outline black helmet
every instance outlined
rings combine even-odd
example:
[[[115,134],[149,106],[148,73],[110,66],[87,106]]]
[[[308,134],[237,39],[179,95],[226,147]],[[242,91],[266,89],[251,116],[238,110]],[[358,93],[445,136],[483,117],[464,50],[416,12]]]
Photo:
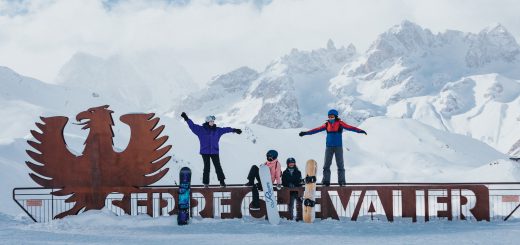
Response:
[[[266,157],[268,158],[277,159],[278,155],[278,152],[275,150],[270,150],[266,153]]]
[[[287,164],[292,163],[296,163],[296,160],[294,158],[290,157],[291,158],[288,158],[286,162]]]

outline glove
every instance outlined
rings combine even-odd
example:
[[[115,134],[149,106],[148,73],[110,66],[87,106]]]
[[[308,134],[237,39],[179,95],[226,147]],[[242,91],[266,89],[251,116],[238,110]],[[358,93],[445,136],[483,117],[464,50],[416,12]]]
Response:
[[[277,184],[276,186],[277,190],[281,190],[281,184]]]
[[[243,133],[242,132],[242,130],[240,129],[233,129],[233,132],[239,134]]]
[[[189,119],[186,113],[184,112],[182,112],[181,115],[182,118],[186,121]]]
[[[360,133],[367,135],[367,132],[363,130],[362,129]]]
[[[300,138],[301,137],[305,135],[305,132],[301,131],[299,134]]]

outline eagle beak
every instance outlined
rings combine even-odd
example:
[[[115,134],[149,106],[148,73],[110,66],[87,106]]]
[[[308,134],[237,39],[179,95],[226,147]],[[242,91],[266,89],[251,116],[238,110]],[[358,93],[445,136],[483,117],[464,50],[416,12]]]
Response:
[[[73,124],[80,125],[87,125],[82,128],[83,129],[89,128],[87,124],[91,121],[90,120],[83,122],[80,121],[90,119],[90,115],[91,113],[87,111],[85,111],[80,113],[76,116],[76,121],[81,123],[75,123]]]

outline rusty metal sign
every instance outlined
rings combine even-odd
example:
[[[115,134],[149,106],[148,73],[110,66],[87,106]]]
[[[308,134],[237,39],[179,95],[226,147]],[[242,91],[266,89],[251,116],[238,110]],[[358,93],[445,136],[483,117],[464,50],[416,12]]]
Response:
[[[502,196],[502,202],[520,202],[520,196],[516,195],[506,195]]]
[[[42,205],[42,200],[36,199],[30,199],[26,201],[26,205],[29,207],[41,207]]]
[[[137,192],[137,186],[145,186],[155,183],[168,172],[168,168],[160,170],[171,158],[164,155],[170,150],[171,145],[163,146],[169,136],[159,136],[164,129],[164,126],[158,126],[159,118],[154,117],[154,113],[146,114],[127,114],[120,117],[120,121],[128,125],[131,133],[130,141],[126,149],[121,152],[115,152],[113,145],[113,126],[112,111],[106,106],[95,107],[79,113],[76,117],[77,125],[81,125],[83,130],[89,130],[82,154],[78,156],[69,151],[63,135],[64,128],[69,119],[63,116],[49,117],[41,117],[42,123],[35,123],[40,132],[31,129],[31,133],[35,140],[27,141],[33,149],[26,152],[35,162],[26,162],[27,166],[33,171],[30,176],[35,182],[44,187],[60,189],[51,194],[58,196],[69,196],[66,202],[76,204],[69,210],[59,214],[54,217],[59,218],[69,215],[74,215],[83,210],[100,209],[104,207],[107,195],[112,192],[124,193],[124,198],[118,203],[123,209],[127,208],[126,202],[130,197],[130,192]]]
[[[120,121],[129,126],[131,135],[127,148],[121,152],[115,151],[113,145],[113,126],[112,111],[105,105],[80,112],[76,117],[76,124],[89,131],[81,155],[76,155],[69,151],[64,138],[64,130],[69,118],[62,116],[44,117],[36,125],[39,131],[31,130],[34,140],[29,140],[28,144],[33,148],[26,153],[34,160],[25,163],[34,172],[29,175],[34,181],[43,187],[56,190],[50,193],[54,196],[64,196],[65,202],[75,204],[68,210],[61,210],[52,218],[60,218],[93,209],[101,209],[106,206],[114,206],[128,214],[135,213],[135,208],[144,208],[149,216],[171,215],[177,213],[176,200],[178,194],[176,186],[149,187],[167,174],[168,168],[163,168],[170,159],[167,155],[172,145],[164,145],[169,136],[160,136],[164,128],[153,114],[127,114],[120,117]],[[367,185],[333,186],[317,186],[316,218],[327,219],[339,219],[344,216],[353,221],[358,220],[360,216],[367,215],[392,221],[397,217],[408,218],[415,222],[422,216],[426,222],[430,216],[445,218],[449,220],[471,218],[490,221],[489,189],[483,184],[406,184],[384,185]],[[251,193],[251,187],[231,186],[224,188],[205,188],[194,186],[191,193],[192,214],[206,218],[241,218],[246,215],[262,219],[266,214],[265,203],[261,201],[260,210],[251,210],[248,197]],[[276,198],[279,207],[289,206],[292,191],[302,197],[304,188],[283,188],[276,191]],[[518,202],[519,196],[502,196],[502,202]],[[280,216],[288,219],[294,216],[285,208],[281,208]],[[301,202],[296,204],[296,219],[301,219],[302,207]],[[41,206],[42,202],[38,200],[27,200],[26,206]],[[107,195],[119,192],[120,198],[107,201]],[[143,198],[131,198],[137,194]]]
[[[508,221],[520,207],[515,201],[520,192],[520,182],[494,182],[487,183],[356,183],[346,186],[317,187],[316,217],[323,219],[361,220],[374,219],[393,222],[397,219],[408,220],[412,222],[426,222],[432,219],[457,220],[476,220],[481,221],[500,220]],[[194,185],[192,189],[191,202],[191,215],[205,218],[240,218],[248,216],[262,219],[266,217],[265,204],[261,200],[260,210],[251,210],[252,197],[251,188],[240,185],[231,185],[224,188],[214,186],[206,187]],[[152,217],[176,215],[178,186],[145,186],[138,188],[130,187],[121,189],[108,195],[105,200],[105,207],[118,215],[128,214],[132,215],[147,214]],[[13,189],[13,200],[36,222],[45,222],[51,220],[56,213],[62,213],[71,208],[67,205],[63,205],[68,196],[57,196],[50,194],[56,189],[46,188],[23,187]],[[302,204],[297,202],[294,216],[288,210],[292,191],[301,196],[304,188],[283,188],[275,192],[275,196],[281,217],[289,219],[293,216],[297,221],[302,219]],[[41,206],[28,206],[34,204],[40,202]],[[506,191],[503,186],[508,186]]]
[[[434,213],[436,217],[444,217],[451,221],[455,215],[461,219],[471,216],[478,221],[490,221],[489,210],[489,193],[487,187],[483,185],[449,185],[421,186],[361,186],[329,187],[318,187],[317,192],[321,195],[316,200],[320,211],[316,211],[316,218],[326,219],[328,218],[339,219],[338,210],[344,210],[349,209],[348,216],[353,221],[357,220],[362,209],[366,207],[366,211],[384,215],[388,221],[394,221],[394,217],[411,218],[414,223],[420,217],[424,217],[425,221],[429,221],[429,215]],[[220,218],[242,218],[241,207],[244,203],[243,198],[250,192],[250,188],[208,188],[194,189],[192,193],[199,193],[204,197],[205,203],[199,214],[203,218],[214,218],[214,207],[213,198],[215,193],[229,192],[229,198],[221,199],[220,205],[229,205],[230,212],[220,214]],[[298,192],[299,197],[303,194],[304,188],[284,188],[276,192],[279,206],[288,205],[290,200],[290,192]],[[249,209],[251,216],[260,218],[265,216],[265,203],[258,212]],[[280,211],[280,217],[291,218],[289,211]],[[338,196],[341,202],[332,202],[331,195]],[[301,214],[301,202],[297,206],[297,213]],[[396,197],[402,205],[393,205]],[[164,190],[148,189],[150,193]],[[200,205],[193,199],[192,206]],[[474,199],[469,202],[469,197]],[[170,189],[169,194],[174,192]],[[301,216],[296,218],[301,219]]]

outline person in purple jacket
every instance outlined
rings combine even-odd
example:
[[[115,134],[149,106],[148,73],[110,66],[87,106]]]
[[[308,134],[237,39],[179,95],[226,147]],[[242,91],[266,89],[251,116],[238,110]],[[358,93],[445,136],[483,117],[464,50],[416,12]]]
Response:
[[[228,127],[221,128],[216,126],[215,122],[215,116],[207,116],[205,122],[202,126],[196,124],[189,118],[185,112],[182,112],[181,116],[187,123],[192,132],[199,138],[200,148],[200,153],[204,162],[203,177],[203,183],[206,188],[209,184],[210,158],[213,163],[216,171],[217,177],[220,182],[220,187],[225,187],[225,176],[222,169],[219,157],[219,143],[220,137],[224,134],[233,132],[238,134],[242,134],[242,130],[234,128]]]

